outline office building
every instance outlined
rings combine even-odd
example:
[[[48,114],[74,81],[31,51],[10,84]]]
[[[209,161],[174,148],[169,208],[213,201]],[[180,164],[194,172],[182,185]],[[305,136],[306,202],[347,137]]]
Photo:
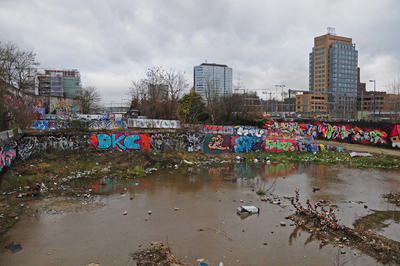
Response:
[[[203,63],[200,65],[194,67],[194,90],[201,95],[203,99],[207,101],[207,100],[215,97],[216,96],[223,96],[232,94],[232,69],[226,65],[211,63]]]
[[[328,28],[328,33],[324,35],[314,38],[314,46],[309,56],[309,90],[311,94],[321,95],[318,99],[318,106],[314,106],[312,97],[307,96],[311,102],[306,104],[312,108],[310,111],[319,111],[323,112],[348,110],[346,111],[355,111],[357,98],[358,52],[351,38],[337,36],[333,28]],[[324,103],[321,105],[321,96]],[[300,105],[305,106],[305,103]],[[311,110],[317,108],[317,110]]]

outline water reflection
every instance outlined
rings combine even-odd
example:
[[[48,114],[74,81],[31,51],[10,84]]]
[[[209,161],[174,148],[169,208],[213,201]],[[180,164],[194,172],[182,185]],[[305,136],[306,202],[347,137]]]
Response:
[[[300,190],[300,201],[305,203],[308,198],[312,204],[320,199],[329,200],[338,207],[337,216],[342,224],[352,226],[355,215],[367,215],[370,209],[385,210],[398,208],[386,203],[379,194],[393,190],[393,184],[399,184],[399,174],[364,170],[335,168],[307,163],[291,163],[283,162],[267,164],[244,163],[211,165],[157,171],[145,179],[120,179],[107,177],[103,185],[101,179],[94,180],[86,179],[73,180],[71,186],[81,188],[91,188],[94,194],[99,194],[106,203],[104,208],[94,212],[65,213],[58,218],[42,216],[29,220],[29,225],[22,218],[6,237],[0,240],[0,245],[6,246],[8,240],[23,245],[23,253],[10,254],[0,251],[0,261],[6,265],[32,265],[32,261],[39,261],[41,265],[49,265],[55,262],[59,265],[84,265],[88,260],[99,261],[103,265],[125,265],[123,259],[140,246],[155,240],[165,241],[167,237],[177,256],[182,258],[187,262],[196,263],[198,258],[204,258],[214,265],[221,261],[226,265],[238,265],[237,260],[246,265],[275,265],[321,265],[320,261],[327,261],[331,253],[337,250],[318,236],[307,232],[305,228],[288,225],[280,226],[278,221],[284,221],[284,217],[293,213],[291,206],[283,208],[279,205],[264,201],[251,190],[251,183],[253,179],[276,180],[276,187],[274,194],[282,199],[282,206],[291,202],[283,196],[295,196],[294,190],[297,186]],[[237,208],[242,205],[253,205],[260,208],[260,213],[249,215],[237,215]],[[371,258],[366,258],[359,265],[377,265]],[[362,201],[364,204],[353,204],[348,201]],[[313,187],[321,187],[319,191],[313,192]],[[81,247],[86,247],[90,242],[90,249]],[[120,197],[127,194],[131,197]]]

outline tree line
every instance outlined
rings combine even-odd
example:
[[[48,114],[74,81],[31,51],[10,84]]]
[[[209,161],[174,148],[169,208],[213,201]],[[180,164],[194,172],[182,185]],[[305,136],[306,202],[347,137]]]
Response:
[[[240,81],[235,88],[236,92],[223,95],[217,93],[218,84],[215,80],[209,79],[206,86],[206,95],[203,99],[193,88],[189,90],[189,83],[185,72],[174,70],[176,69],[165,70],[160,67],[154,67],[145,70],[145,78],[137,80],[132,80],[127,93],[131,98],[130,109],[139,109],[142,115],[152,119],[163,119],[174,120],[178,119],[187,124],[208,123],[225,125],[244,124],[253,124],[254,120],[262,117],[261,107],[254,105],[253,100],[259,97],[254,93],[238,93],[241,89]],[[33,115],[35,108],[35,98],[33,94],[26,93],[29,78],[35,75],[40,64],[36,59],[36,54],[32,51],[24,51],[12,42],[4,43],[0,41],[0,131],[17,126],[24,129],[30,126],[37,117]],[[98,89],[93,86],[86,86],[80,90],[78,96],[81,113],[88,114],[100,111],[102,98]],[[52,110],[46,110],[49,114]]]
[[[145,79],[133,80],[131,83],[127,94],[132,98],[131,102],[130,109],[139,109],[142,115],[146,116],[153,119],[166,119],[173,120],[178,119],[187,124],[208,123],[224,125],[245,124],[254,124],[254,120],[262,118],[262,112],[260,106],[254,105],[254,99],[259,102],[258,97],[255,93],[235,93],[219,94],[217,90],[218,83],[214,80],[210,78],[206,83],[205,94],[204,98],[192,88],[188,93],[189,83],[184,72],[172,69],[167,71],[159,67],[154,67],[145,70]],[[236,86],[235,91],[240,91],[241,87],[240,82]]]

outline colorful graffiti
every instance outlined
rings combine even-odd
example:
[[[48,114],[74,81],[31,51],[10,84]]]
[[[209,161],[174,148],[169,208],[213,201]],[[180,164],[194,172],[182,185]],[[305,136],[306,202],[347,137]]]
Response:
[[[60,121],[44,120],[37,120],[33,122],[32,128],[40,130],[50,130],[59,129],[64,127],[62,123]]]
[[[16,159],[16,151],[14,148],[7,145],[3,146],[5,147],[0,147],[0,170],[1,172],[4,167],[10,167],[12,162],[12,161]]]
[[[262,151],[262,144],[263,140],[261,138],[245,136],[236,137],[238,136],[233,136],[231,137],[232,141],[232,145],[236,153],[250,152],[255,151]]]
[[[387,145],[388,143],[387,139],[388,135],[385,130],[378,128],[370,128],[370,126],[362,128],[349,123],[349,124],[312,122],[312,123],[282,122],[268,122],[263,128],[267,130],[268,136],[276,136],[280,134],[294,134],[299,137],[307,137],[310,139],[314,138],[319,139],[324,139],[336,141],[341,141],[351,143],[381,145]]]
[[[38,115],[37,119],[38,117],[38,119],[42,119],[44,114],[45,114],[46,111],[44,107],[40,107],[37,106],[33,107],[33,112],[36,112]]]
[[[97,133],[89,135],[84,134],[80,135],[59,134],[46,136],[38,135],[25,136],[11,144],[0,147],[0,170],[7,166],[10,166],[13,160],[25,160],[35,154],[39,154],[50,149],[87,149],[91,147],[98,149],[112,149],[124,151],[150,150],[161,152],[166,152],[183,151],[192,152],[201,151],[211,155],[214,155],[233,152],[238,153],[263,151],[274,152],[296,151],[307,152],[317,152],[327,150],[343,152],[344,148],[328,145],[317,144],[306,141],[285,139],[263,138],[248,136],[235,136],[218,134],[214,135],[201,135],[192,132],[170,133],[141,134],[137,133],[115,133]],[[393,136],[393,143],[396,143],[395,135],[396,131]]]
[[[264,150],[270,152],[290,152],[297,151],[297,141],[286,140],[267,138],[265,138],[264,141]]]
[[[200,132],[204,134],[229,134],[233,135],[234,133],[234,127],[230,126],[226,126],[208,125],[204,125],[200,127]]]
[[[263,137],[267,136],[267,132],[265,129],[261,129],[257,127],[251,126],[228,126],[208,125],[204,125],[200,127],[200,132],[204,134],[226,134],[244,136]]]
[[[59,115],[66,115],[67,113],[67,106],[66,102],[57,102],[56,105],[56,114]]]
[[[126,151],[130,151],[150,149],[150,136],[147,134],[125,133],[103,133],[101,134],[92,134],[90,137],[90,145],[95,148],[102,149],[116,149]]]
[[[298,151],[305,152],[312,152],[325,151],[326,149],[325,145],[312,143],[299,141],[298,144]]]
[[[214,136],[213,135],[209,135],[205,137],[204,145],[203,146],[203,151],[210,154],[218,154],[227,153],[231,152],[231,140],[230,136],[222,135],[219,134]]]

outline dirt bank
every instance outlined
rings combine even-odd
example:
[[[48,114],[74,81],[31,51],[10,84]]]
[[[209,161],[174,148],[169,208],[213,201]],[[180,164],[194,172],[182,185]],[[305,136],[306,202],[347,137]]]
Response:
[[[343,147],[347,149],[359,152],[367,152],[375,154],[382,154],[400,157],[400,149],[392,149],[384,148],[376,146],[372,146],[360,144],[351,144],[343,142],[337,142],[318,139],[314,142],[320,144],[336,146]]]

